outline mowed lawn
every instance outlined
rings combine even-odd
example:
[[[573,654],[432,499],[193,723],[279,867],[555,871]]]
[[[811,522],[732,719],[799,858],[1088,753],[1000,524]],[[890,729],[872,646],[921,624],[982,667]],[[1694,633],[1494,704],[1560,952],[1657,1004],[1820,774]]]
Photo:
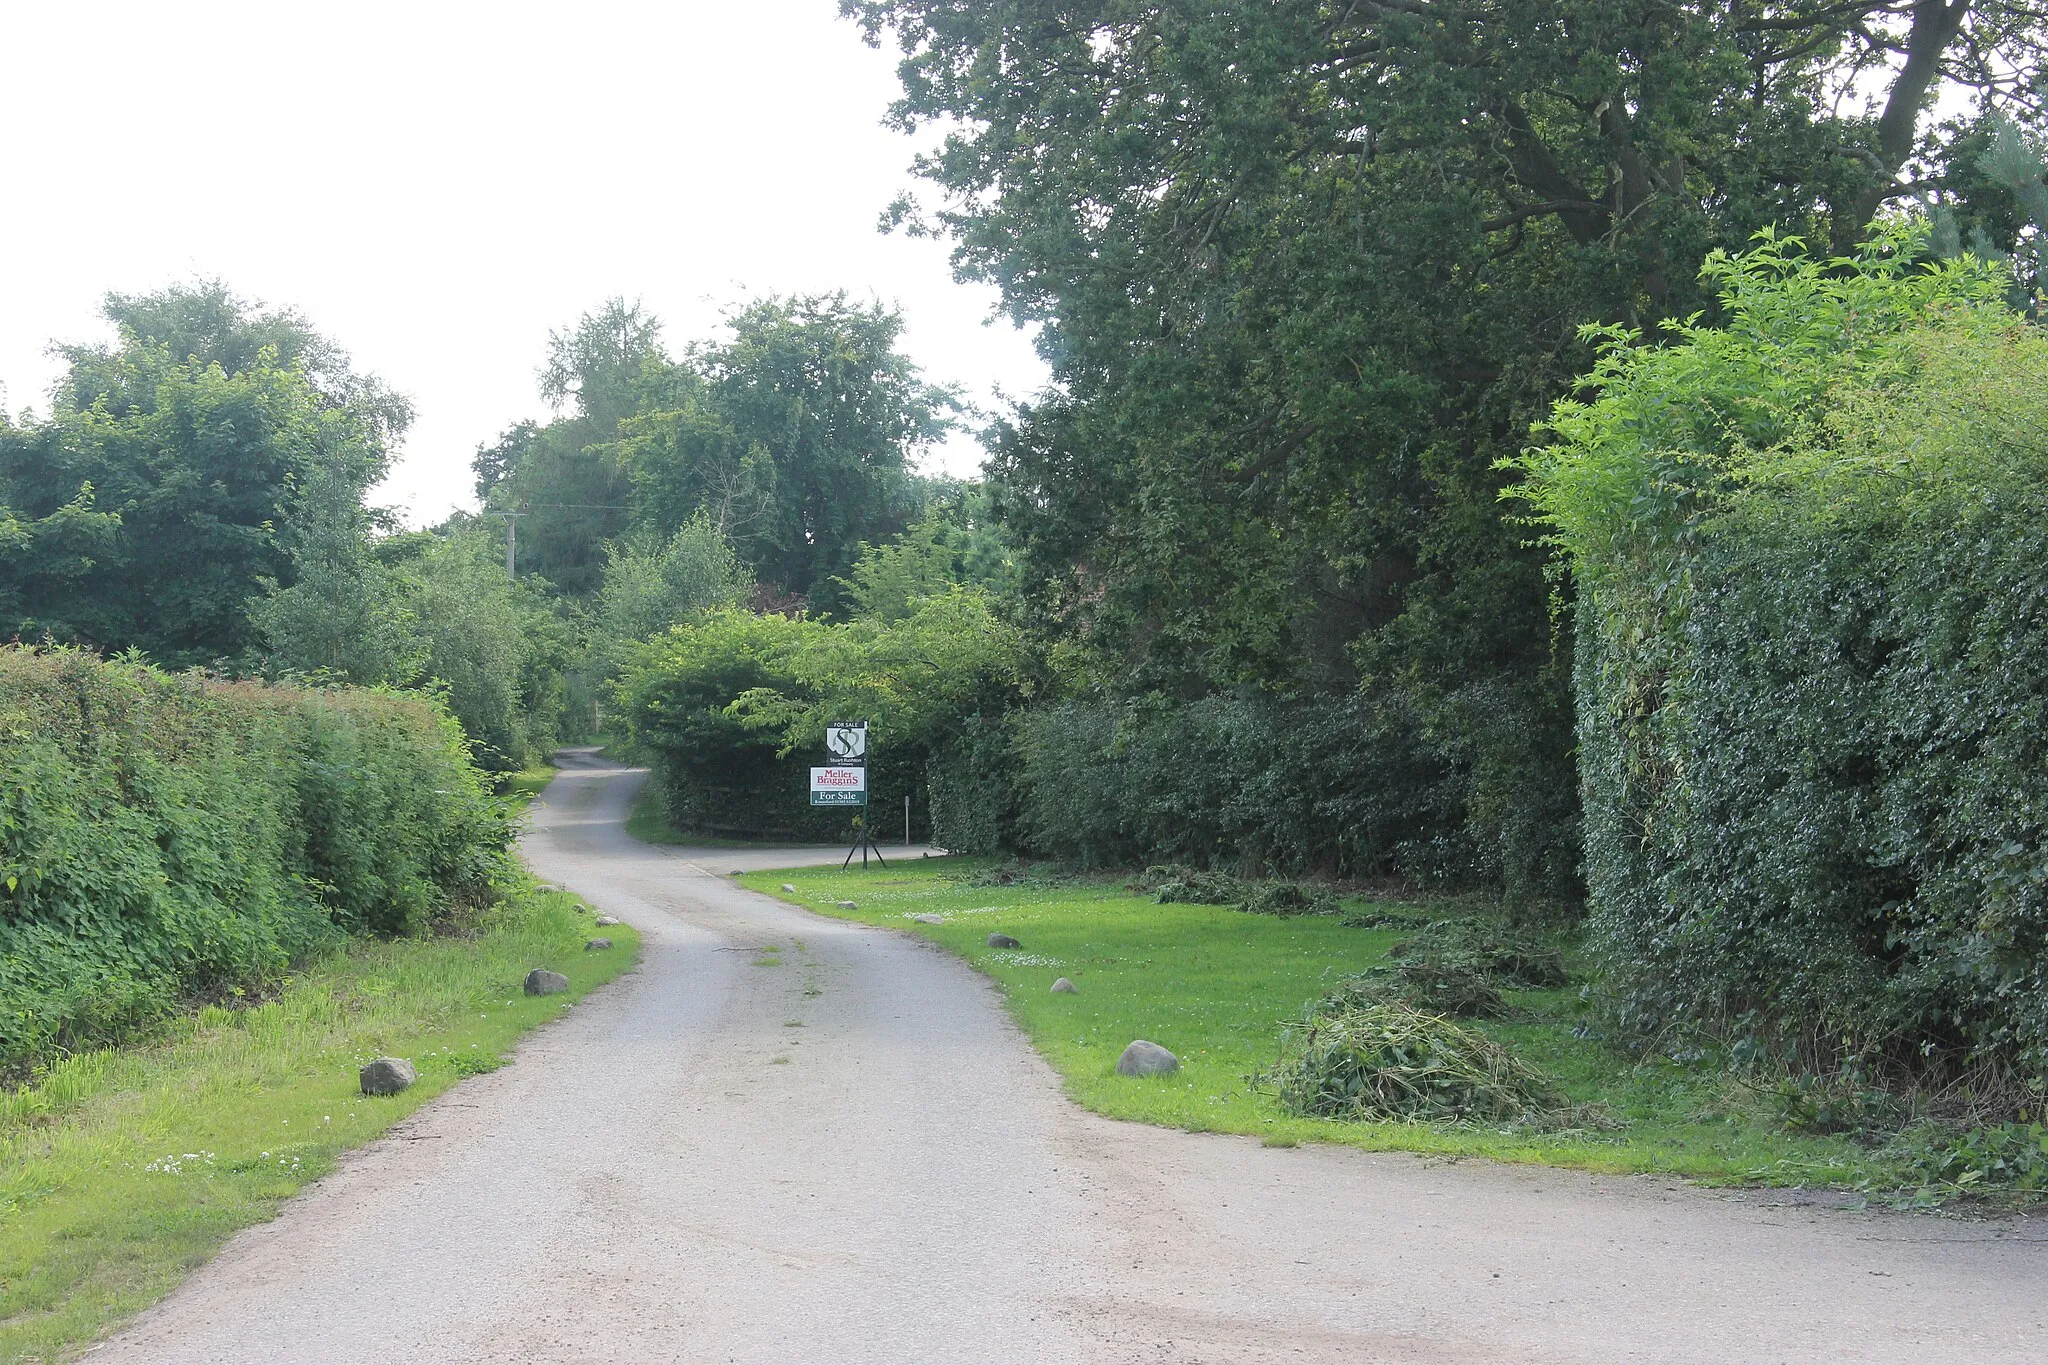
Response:
[[[1077,1101],[1104,1115],[1188,1129],[1257,1135],[1274,1144],[1314,1141],[1625,1172],[1660,1172],[1713,1181],[1852,1184],[1885,1179],[1862,1149],[1845,1140],[1797,1136],[1781,1130],[1760,1100],[1714,1065],[1638,1064],[1580,1032],[1585,1020],[1576,989],[1510,993],[1519,1017],[1483,1026],[1557,1079],[1571,1100],[1604,1106],[1604,1119],[1554,1133],[1485,1126],[1342,1122],[1289,1116],[1248,1077],[1275,1062],[1283,1024],[1346,976],[1381,961],[1400,931],[1347,927],[1334,917],[1277,918],[1220,907],[1156,903],[1113,882],[971,885],[983,863],[960,858],[892,863],[888,870],[799,869],[747,874],[742,884],[828,916],[859,920],[926,937],[962,956],[1000,986],[1013,1015]],[[1141,1081],[1115,1075],[1114,1063],[1126,1044],[1139,1037],[1164,1045],[1183,1062],[1180,1074]],[[985,939],[995,931],[1018,938],[1020,949],[991,949]],[[1049,987],[1065,975],[1079,993],[1053,994]],[[908,918],[919,913],[944,918],[935,926]]]
[[[365,1143],[465,1077],[496,1068],[519,1036],[626,969],[637,957],[638,936],[623,926],[606,930],[615,948],[586,954],[592,915],[575,897],[532,887],[514,896],[467,936],[360,943],[298,975],[275,999],[240,1009],[209,1007],[174,1022],[153,1042],[78,1055],[56,1064],[27,1089],[0,1092],[0,1362],[63,1360],[160,1297],[238,1230],[275,1216],[282,1203],[332,1167],[339,1153]],[[358,1067],[387,1053],[414,1061],[420,1080],[399,1096],[368,1099],[359,1093]],[[521,987],[533,966],[562,971],[572,982],[569,994],[529,999]]]

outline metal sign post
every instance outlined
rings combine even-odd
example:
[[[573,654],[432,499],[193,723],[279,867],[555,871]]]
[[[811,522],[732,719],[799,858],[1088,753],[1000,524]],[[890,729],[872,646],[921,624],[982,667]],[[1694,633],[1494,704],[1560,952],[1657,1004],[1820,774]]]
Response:
[[[826,746],[829,766],[812,768],[810,788],[812,806],[860,806],[860,813],[855,818],[857,838],[842,864],[842,871],[849,867],[854,852],[860,852],[865,870],[871,853],[879,865],[886,868],[878,845],[874,843],[868,820],[869,791],[867,778],[868,722],[831,722],[826,728]]]

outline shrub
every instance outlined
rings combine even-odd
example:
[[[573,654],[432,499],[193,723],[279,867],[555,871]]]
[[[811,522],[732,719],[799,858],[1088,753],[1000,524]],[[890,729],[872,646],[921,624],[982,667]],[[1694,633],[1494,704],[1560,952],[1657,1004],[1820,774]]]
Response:
[[[1073,700],[1031,707],[1017,719],[1014,755],[1018,842],[1035,853],[1093,867],[1168,862],[1254,874],[1398,875],[1434,882],[1491,881],[1499,872],[1466,831],[1464,775],[1424,743],[1414,722],[1362,697],[1297,700],[1248,695],[1154,706]]]
[[[1592,401],[1559,405],[1553,446],[1527,456],[1528,494],[1548,519],[1579,586],[1577,681],[1591,922],[1621,1023],[1645,1039],[1676,1030],[1732,1034],[1746,1055],[1789,1057],[1822,1069],[1850,1058],[1936,1070],[1974,1058],[2039,1074],[2048,1060],[2048,532],[2048,337],[2005,309],[1999,274],[1971,259],[1923,267],[1911,238],[1894,232],[1851,262],[1812,262],[1781,241],[1709,266],[1723,286],[1725,328],[1678,327],[1664,349],[1610,333]]]
[[[971,793],[979,777],[972,755],[1000,744],[1000,728],[980,721],[982,714],[1000,714],[1017,681],[1017,637],[995,617],[980,589],[954,588],[921,600],[906,618],[833,623],[726,609],[658,637],[640,653],[619,686],[635,743],[651,754],[670,815],[681,824],[722,831],[814,836],[846,828],[845,811],[807,807],[807,768],[823,757],[824,727],[837,718],[871,722],[870,801],[884,822],[907,793],[929,822],[933,800],[918,791],[936,760],[950,779],[948,815],[970,839],[977,819],[984,839],[1003,822],[1000,797]]]
[[[0,646],[0,1069],[13,1069],[59,1049],[111,1042],[192,997],[256,991],[348,933],[398,934],[422,928],[444,906],[482,901],[503,869],[509,827],[470,761],[460,730],[441,708],[418,696],[214,682],[69,650],[40,651]]]

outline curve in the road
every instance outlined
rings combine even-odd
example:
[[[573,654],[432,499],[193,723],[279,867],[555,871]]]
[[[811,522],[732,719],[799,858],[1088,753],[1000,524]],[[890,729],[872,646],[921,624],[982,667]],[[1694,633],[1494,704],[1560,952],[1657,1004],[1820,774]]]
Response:
[[[735,888],[724,872],[839,856],[838,852],[659,850],[626,837],[622,819],[640,775],[581,756],[536,802],[524,852],[536,871],[641,929],[644,965],[520,1047],[516,1065],[462,1084],[253,1230],[91,1358],[105,1362],[779,1361],[783,1362],[2039,1361],[2048,1357],[2048,1250],[2024,1224],[1973,1224],[1770,1205],[1642,1180],[1473,1163],[1445,1166],[1336,1148],[1263,1149],[1254,1141],[1115,1123],[1077,1110],[1007,1018],[991,986],[960,962],[909,936],[811,915]]]

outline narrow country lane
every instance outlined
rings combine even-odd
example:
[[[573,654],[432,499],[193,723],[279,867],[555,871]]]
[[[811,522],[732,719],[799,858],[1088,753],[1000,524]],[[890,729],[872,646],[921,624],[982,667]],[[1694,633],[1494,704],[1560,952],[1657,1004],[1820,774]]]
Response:
[[[243,1233],[165,1303],[89,1357],[96,1362],[1125,1362],[2038,1361],[2048,1357],[2048,1229],[1776,1206],[1657,1182],[1472,1163],[1446,1165],[1332,1148],[1263,1149],[1255,1141],[1113,1123],[1074,1108],[976,973],[912,936],[819,918],[735,888],[727,871],[805,861],[804,852],[656,849],[630,840],[621,823],[640,774],[578,754],[535,807],[524,851],[534,869],[643,931],[644,965],[528,1039],[513,1066],[460,1085],[290,1204],[275,1222]],[[781,946],[779,969],[753,965],[768,944]]]

